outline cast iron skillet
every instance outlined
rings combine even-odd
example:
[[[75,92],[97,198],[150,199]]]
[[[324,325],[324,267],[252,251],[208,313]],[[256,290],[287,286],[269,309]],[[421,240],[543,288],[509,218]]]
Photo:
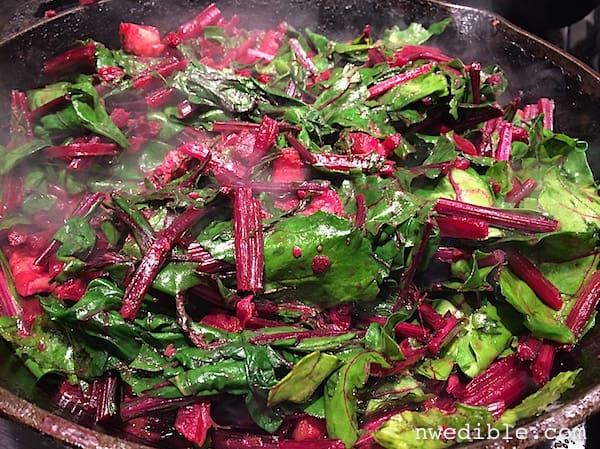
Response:
[[[460,56],[465,62],[498,63],[505,69],[511,86],[503,99],[507,102],[519,95],[526,103],[543,96],[554,98],[556,105],[556,128],[562,132],[588,140],[591,146],[590,153],[595,174],[600,173],[600,92],[600,76],[579,61],[507,22],[488,13],[431,0],[274,0],[221,0],[218,5],[226,15],[236,13],[241,16],[243,24],[250,27],[273,26],[284,20],[299,28],[308,26],[337,39],[348,38],[360,32],[365,24],[370,23],[376,32],[395,24],[404,25],[414,21],[426,24],[451,16],[454,20],[447,31],[433,42],[448,54]],[[12,36],[0,43],[0,111],[6,111],[8,93],[11,88],[25,89],[47,82],[40,73],[44,59],[68,48],[75,40],[90,37],[112,46],[118,46],[118,24],[123,20],[154,25],[170,30],[209,3],[201,0],[104,0],[96,4],[68,11]],[[0,344],[0,413],[70,444],[89,449],[131,449],[144,447],[109,435],[108,429],[88,429],[64,418],[59,411],[54,411],[44,393],[37,388],[28,372],[12,354],[6,344]],[[596,357],[600,352],[600,326],[597,326],[573,352],[561,355],[557,365],[560,370],[582,367],[583,372],[576,387],[564,396],[562,404],[534,420],[521,424],[527,435],[526,439],[479,441],[466,446],[471,449],[488,448],[524,448],[540,442],[544,437],[544,430],[571,427],[600,410],[600,361]]]

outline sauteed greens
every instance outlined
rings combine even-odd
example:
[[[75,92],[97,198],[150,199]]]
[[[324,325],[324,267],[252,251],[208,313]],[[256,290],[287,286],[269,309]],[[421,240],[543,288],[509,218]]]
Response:
[[[57,402],[84,423],[97,423],[162,447],[186,441],[211,448],[441,448],[482,435],[482,429],[508,429],[541,412],[574,384],[578,371],[554,372],[556,351],[570,351],[593,325],[600,286],[598,239],[600,203],[583,142],[553,131],[553,100],[541,99],[535,104],[499,103],[506,81],[500,67],[461,61],[423,44],[450,23],[389,28],[376,38],[368,26],[352,41],[340,42],[283,24],[273,30],[247,31],[213,5],[166,36],[151,26],[121,23],[122,50],[89,39],[44,64],[52,84],[26,92],[13,91],[9,141],[0,150],[2,183],[1,236],[2,259],[0,335],[11,344],[35,377],[54,391]]]

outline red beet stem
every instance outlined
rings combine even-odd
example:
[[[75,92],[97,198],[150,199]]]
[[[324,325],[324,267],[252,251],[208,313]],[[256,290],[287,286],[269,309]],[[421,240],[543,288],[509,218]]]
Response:
[[[246,130],[251,131],[257,131],[261,124],[256,123],[239,121],[213,121],[212,132],[238,132]]]
[[[277,121],[265,115],[262,119],[257,132],[253,149],[253,154],[254,158],[260,158],[275,145],[276,139],[279,132],[279,126]]]
[[[542,216],[515,212],[511,212],[499,209],[475,205],[458,201],[441,198],[436,201],[434,210],[439,213],[451,216],[463,216],[476,218],[485,220],[491,225],[511,230],[527,232],[528,233],[543,233],[556,231],[559,227],[559,222]]]
[[[298,40],[294,38],[290,38],[288,42],[297,60],[311,75],[315,76],[319,73],[314,63],[306,53],[304,49]]]
[[[456,145],[457,149],[461,151],[466,154],[473,155],[478,155],[477,149],[472,142],[456,133],[453,134],[453,139]]]
[[[78,72],[84,72],[88,73],[95,68],[96,60],[96,46],[94,42],[90,42],[80,46],[69,50],[46,61],[43,68],[43,72],[48,76],[52,78],[57,78],[63,75]]]
[[[160,232],[142,259],[125,291],[121,311],[122,316],[126,319],[131,320],[135,318],[142,304],[144,297],[150,288],[154,279],[167,258],[168,254],[175,243],[181,236],[186,231],[201,218],[205,215],[206,210],[190,207],[175,219],[171,225]]]
[[[374,47],[373,47],[368,50],[367,54],[368,54],[369,63],[373,66],[378,64],[381,63],[387,62],[387,59],[381,50],[381,49]]]
[[[262,225],[262,214],[260,200],[253,198],[252,189],[247,187],[238,187],[234,193],[234,235],[237,285],[238,290],[245,291],[258,292],[263,289],[264,252]]]
[[[566,320],[566,324],[571,330],[576,337],[580,337],[582,332],[589,321],[600,300],[600,271],[595,271],[579,295]]]
[[[523,119],[525,120],[529,120],[534,118],[538,116],[540,112],[539,113],[539,108],[537,104],[530,104],[525,106],[523,110]]]
[[[460,329],[459,325],[459,321],[454,315],[449,315],[444,319],[445,323],[443,327],[438,331],[435,334],[430,340],[427,345],[430,352],[435,355],[439,354],[441,348],[445,346],[457,333]]]
[[[499,118],[493,118],[486,121],[482,129],[482,133],[481,140],[478,147],[478,153],[483,156],[488,157],[494,157],[494,149],[492,146],[492,134],[499,129],[498,123],[503,119]]]
[[[33,110],[29,114],[29,120],[33,122],[38,118],[45,115],[55,112],[61,109],[71,102],[71,93],[66,93],[44,104]]]
[[[426,328],[417,324],[401,322],[396,325],[395,329],[395,333],[401,336],[414,338],[420,341],[427,341],[430,336],[430,331]]]
[[[460,217],[438,216],[436,219],[442,237],[446,237],[464,239],[484,239],[488,237],[488,224],[485,220],[468,217]]]
[[[317,164],[317,159],[316,155],[311,152],[290,132],[286,132],[285,136],[288,142],[299,154],[305,161],[311,164]]]
[[[431,71],[433,64],[425,64],[419,67],[393,76],[377,83],[369,88],[368,89],[368,95],[367,100],[370,100],[399,85],[407,82]]]
[[[399,52],[394,53],[395,61],[390,65],[395,66],[402,66],[419,59],[425,59],[430,61],[443,62],[450,62],[452,59],[441,52],[441,50],[435,47],[419,45],[404,45]]]
[[[472,253],[466,250],[458,248],[452,247],[439,247],[436,253],[436,259],[442,262],[451,263],[458,262],[456,261],[469,259],[472,257]]]
[[[123,421],[127,421],[134,418],[157,412],[162,412],[175,409],[194,401],[196,399],[192,397],[166,398],[147,396],[141,396],[121,403],[120,416]]]
[[[498,147],[496,153],[496,159],[500,161],[508,161],[510,158],[512,147],[512,141],[513,125],[508,122],[503,122],[499,129],[499,138]]]
[[[531,195],[538,185],[537,181],[529,177],[524,183],[516,185],[507,194],[505,200],[514,204],[518,205],[522,200]]]
[[[502,401],[507,408],[528,393],[530,386],[529,382],[530,378],[529,370],[518,358],[516,354],[512,354],[493,364],[482,373],[475,377],[466,385],[460,401],[466,404],[478,406],[483,406],[493,404]]]
[[[473,99],[473,104],[480,104],[481,100],[481,92],[480,88],[481,84],[481,67],[480,63],[475,62],[470,65],[468,72],[470,80]]]
[[[519,358],[524,361],[529,361],[534,360],[537,356],[543,343],[542,340],[530,336],[526,336],[521,338],[517,346],[517,354]]]
[[[148,94],[145,99],[148,106],[152,108],[158,108],[166,104],[171,98],[175,92],[175,88],[171,87],[164,87],[156,90]]]
[[[216,25],[222,17],[221,12],[213,2],[203,10],[195,17],[191,20],[182,24],[179,28],[179,34],[182,39],[189,39],[198,35],[208,26]]]
[[[118,377],[114,374],[108,374],[101,379],[93,380],[90,404],[95,407],[95,419],[96,423],[103,422],[109,419],[116,414],[118,409],[117,398]]]
[[[100,143],[91,142],[87,143],[75,143],[64,145],[50,147],[44,150],[44,154],[49,157],[60,158],[91,157],[108,156],[114,156],[119,154],[119,148],[117,144],[111,143]]]
[[[537,104],[540,113],[544,114],[543,122],[544,128],[545,128],[551,131],[553,130],[554,114],[554,101],[550,99],[546,98],[540,98]]]
[[[491,266],[495,266],[499,265],[504,264],[506,260],[506,256],[505,252],[499,249],[494,249],[491,254],[478,260],[478,267],[481,268]]]
[[[534,361],[531,368],[532,369],[533,379],[539,387],[548,382],[554,362],[556,350],[554,346],[544,342],[540,347],[537,356]]]
[[[342,172],[348,172],[356,170],[360,170],[363,172],[371,172],[377,166],[381,166],[384,161],[383,156],[375,155],[364,156],[360,155],[352,155],[350,156],[338,154],[324,153],[310,153],[314,156],[315,164],[327,168],[327,169]]]
[[[22,309],[20,305],[16,296],[14,295],[9,286],[8,280],[5,273],[4,267],[0,267],[0,316],[19,317],[22,313]]]
[[[418,306],[418,312],[422,320],[431,326],[436,332],[441,330],[446,326],[446,321],[444,317],[435,310],[429,303],[425,302],[421,302]]]
[[[542,273],[531,261],[515,249],[509,249],[506,251],[508,262],[508,266],[512,272],[529,285],[541,300],[549,306],[556,310],[560,310],[563,304],[562,298],[559,291]]]
[[[179,102],[177,106],[178,110],[178,114],[179,118],[184,119],[185,119],[191,116],[194,111],[196,110],[196,107],[186,99],[180,102]]]
[[[365,199],[363,194],[357,194],[356,197],[357,210],[355,220],[355,228],[362,228],[366,222],[368,211],[366,204]]]

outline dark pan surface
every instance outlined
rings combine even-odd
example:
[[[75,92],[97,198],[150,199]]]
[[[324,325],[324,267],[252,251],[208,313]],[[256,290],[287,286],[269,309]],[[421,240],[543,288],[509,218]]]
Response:
[[[413,21],[427,24],[448,17],[455,19],[447,32],[432,43],[449,54],[459,56],[467,63],[478,61],[484,65],[496,63],[505,69],[509,82],[509,90],[503,99],[507,102],[518,95],[526,102],[542,97],[552,97],[556,104],[556,128],[560,131],[589,141],[593,169],[598,176],[600,169],[600,76],[570,56],[488,13],[435,1],[395,0],[319,0],[315,1],[299,0],[266,1],[262,0],[224,0],[217,3],[226,15],[237,13],[247,27],[273,26],[284,20],[299,28],[308,26],[337,39],[347,38],[360,32],[365,24],[371,23],[376,33],[394,24],[405,25]],[[104,0],[96,4],[63,13],[0,42],[0,111],[5,111],[9,90],[15,88],[24,89],[45,83],[41,70],[44,59],[70,47],[75,40],[90,37],[112,46],[118,46],[118,25],[123,20],[160,26],[170,30],[210,2],[195,0]],[[48,412],[49,402],[33,383],[25,368],[12,356],[8,347],[0,342],[0,413],[38,429],[59,439],[86,448],[114,448],[131,449],[142,447],[73,424]],[[559,361],[560,369],[584,368],[577,387],[564,396],[562,405],[523,426],[526,431],[528,439],[478,441],[465,448],[516,448],[529,447],[544,438],[544,429],[560,429],[573,426],[600,409],[600,326],[589,334],[575,351],[563,355]]]

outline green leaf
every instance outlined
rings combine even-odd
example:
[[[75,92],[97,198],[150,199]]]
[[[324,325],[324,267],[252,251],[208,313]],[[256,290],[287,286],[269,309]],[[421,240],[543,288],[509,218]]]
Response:
[[[179,390],[183,396],[205,396],[228,392],[247,393],[249,388],[246,372],[246,363],[243,361],[231,360],[222,360],[217,364],[205,365],[199,368],[186,371],[176,376],[170,380]]]
[[[293,369],[280,381],[274,386],[270,390],[268,394],[268,406],[275,406],[284,401],[288,401],[299,404],[306,402],[313,395],[316,390],[327,377],[340,366],[341,360],[334,356],[316,351],[307,355],[294,365]]]
[[[390,360],[394,361],[397,360],[403,360],[404,357],[397,343],[386,331],[382,325],[378,323],[371,323],[364,337],[365,345],[368,348],[380,353]]]
[[[48,147],[51,145],[50,141],[43,139],[35,139],[10,150],[0,145],[0,175],[5,175],[11,171],[16,166],[31,156]]]
[[[396,86],[377,98],[376,102],[381,105],[384,105],[388,112],[395,112],[403,109],[412,103],[430,96],[441,97],[448,95],[448,82],[446,78],[443,74],[427,73],[416,78]]]
[[[369,376],[371,363],[375,363],[385,367],[389,366],[383,357],[377,353],[368,351],[361,351],[346,362],[328,380],[325,386],[325,404],[327,431],[330,438],[340,438],[347,448],[351,448],[359,438],[356,391],[363,387]]]
[[[558,167],[553,167],[545,173],[541,192],[539,196],[539,205],[555,219],[560,222],[559,232],[586,232],[592,227],[596,229],[600,228],[600,203],[595,186],[584,187],[574,184],[561,175]]]
[[[90,225],[87,219],[83,217],[73,217],[66,220],[64,225],[54,234],[53,238],[61,243],[61,245],[57,252],[59,260],[67,261],[71,257],[76,257],[84,260],[94,248],[96,241],[96,234]]]
[[[164,369],[173,365],[173,362],[168,361],[156,348],[143,343],[136,358],[129,364],[129,368],[148,372],[149,373],[161,373]]]
[[[142,342],[140,329],[133,323],[125,321],[118,311],[122,304],[123,291],[106,279],[99,278],[90,282],[84,296],[69,308],[65,307],[58,301],[51,297],[42,300],[42,306],[54,322],[67,323],[81,332],[81,337],[88,338],[96,346],[108,349],[115,356],[128,363],[135,359],[139,353]]]
[[[598,267],[600,260],[600,254],[595,254],[557,263],[542,263],[538,264],[538,268],[551,283],[558,288],[563,298],[564,304],[560,311],[561,316],[566,317],[574,304],[577,297],[576,295],[588,281]]]
[[[106,353],[93,349],[82,344],[72,335],[68,328],[52,323],[44,313],[35,320],[29,335],[23,335],[18,329],[17,317],[0,317],[0,336],[12,344],[16,352],[36,378],[40,379],[48,373],[58,373],[65,376],[89,379],[102,375],[107,358]]]
[[[403,375],[396,379],[391,379],[386,381],[373,390],[368,393],[370,397],[367,403],[366,412],[368,414],[374,413],[395,407],[405,403],[423,402],[433,396],[424,392],[422,383],[418,381],[413,377],[408,375]]]
[[[50,102],[51,101],[68,93],[70,88],[70,83],[62,80],[61,82],[50,84],[42,88],[33,90],[28,93],[28,101],[30,109],[33,110]]]
[[[197,272],[198,264],[191,262],[171,262],[164,266],[157,275],[152,284],[154,288],[164,293],[174,296],[193,287],[203,284],[205,280],[201,274]]]
[[[303,406],[303,409],[308,415],[322,419],[325,419],[325,401],[324,396],[319,396],[319,397],[309,402]]]
[[[283,422],[283,418],[276,413],[278,411],[268,406],[263,395],[258,395],[251,392],[245,396],[245,403],[249,414],[254,422],[263,430],[270,433],[274,433],[280,427]]]
[[[451,343],[446,345],[438,358],[427,358],[418,364],[415,371],[416,373],[433,380],[439,381],[443,381],[447,380],[453,370],[456,363],[458,348],[458,339],[453,339]]]
[[[383,35],[382,42],[387,51],[394,51],[406,45],[419,45],[424,43],[431,37],[442,33],[447,26],[451,23],[451,19],[446,19],[433,24],[427,29],[423,25],[416,23],[411,23],[407,28],[402,30],[397,25],[385,31]]]
[[[558,400],[564,392],[574,387],[576,379],[582,369],[577,370],[561,372],[552,378],[541,388],[536,392],[531,395],[526,397],[523,401],[513,408],[506,410],[496,423],[496,427],[501,428],[505,426],[514,427],[519,420],[533,417],[546,411],[551,404]]]
[[[111,120],[96,89],[90,84],[77,84],[72,86],[71,104],[77,116],[81,122],[81,125],[89,130],[114,141],[123,148],[127,148],[129,144],[128,140],[118,127]]]
[[[374,235],[378,234],[383,226],[389,225],[396,227],[405,222],[415,215],[426,205],[426,201],[403,190],[397,181],[391,178],[382,178],[376,175],[371,176],[359,175],[350,180],[343,181],[339,194],[342,200],[346,205],[346,214],[356,213],[356,205],[355,196],[359,194],[363,195],[367,212],[365,224],[366,229]]]
[[[51,318],[56,320],[77,321],[87,321],[95,315],[101,312],[120,309],[122,303],[123,291],[110,281],[102,278],[97,278],[90,282],[83,297],[69,307],[62,307],[58,301],[52,298],[42,300],[42,305],[46,311],[50,314]]]
[[[468,317],[464,335],[460,335],[457,339],[458,345],[458,350],[456,356],[456,361],[461,370],[470,377],[474,377],[485,370],[504,350],[511,340],[512,336],[511,332],[505,327],[501,319],[498,315],[496,307],[493,304],[486,301]]]
[[[379,285],[386,273],[385,267],[374,258],[370,241],[362,236],[360,230],[355,230],[350,222],[342,218],[320,211],[310,216],[298,215],[282,220],[274,225],[272,232],[266,235],[264,243],[265,277],[265,294],[277,294],[278,298],[298,299],[328,307],[344,302],[361,300],[368,301],[375,299],[379,291]],[[322,272],[313,272],[312,261],[317,256],[327,256],[332,264]],[[303,253],[299,258],[293,256],[293,247],[299,247]],[[355,270],[358,265],[361,269]]]
[[[548,339],[559,343],[570,344],[575,343],[575,338],[570,329],[562,322],[557,318],[554,311],[540,300],[532,289],[523,281],[517,277],[508,269],[500,270],[499,281],[500,290],[507,301],[518,311],[524,315],[524,324],[532,333],[535,337]]]
[[[213,109],[221,109],[235,114],[251,112],[262,105],[276,104],[280,106],[305,105],[300,101],[285,95],[283,91],[273,90],[253,79],[214,69],[204,65],[193,59],[185,70],[174,75],[172,85],[185,94],[191,103]]]
[[[350,332],[332,337],[316,337],[303,339],[293,346],[293,350],[297,352],[331,351],[335,350],[345,345],[356,337],[356,332]]]
[[[448,176],[456,191],[456,199],[463,202],[488,207],[493,205],[492,192],[491,194],[489,183],[472,168],[462,170],[454,168],[450,170]]]
[[[480,429],[484,430],[488,424],[493,424],[493,417],[485,407],[474,407],[461,404],[456,404],[456,413],[446,413],[436,408],[432,408],[424,412],[406,411],[396,415],[382,425],[374,434],[375,441],[386,449],[438,449],[449,447],[464,439],[458,430],[468,428],[472,430]],[[443,439],[443,432],[447,427],[456,430],[457,441]]]

